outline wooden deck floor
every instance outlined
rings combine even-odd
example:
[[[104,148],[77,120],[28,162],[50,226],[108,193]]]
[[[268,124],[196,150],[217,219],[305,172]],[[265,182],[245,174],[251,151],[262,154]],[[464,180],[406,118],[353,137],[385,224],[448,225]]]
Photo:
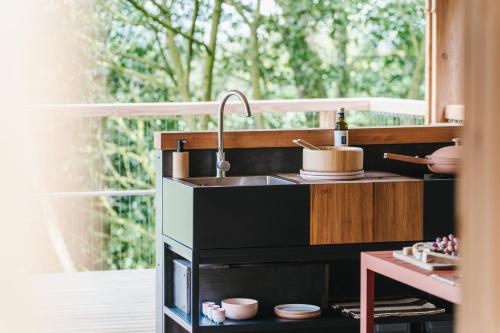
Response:
[[[154,309],[155,297],[155,270],[124,270],[116,271],[88,272],[69,274],[53,274],[40,276],[36,278],[34,283],[36,291],[41,300],[39,307],[43,326],[47,332],[56,333],[90,332],[95,333],[153,333],[155,329]]]

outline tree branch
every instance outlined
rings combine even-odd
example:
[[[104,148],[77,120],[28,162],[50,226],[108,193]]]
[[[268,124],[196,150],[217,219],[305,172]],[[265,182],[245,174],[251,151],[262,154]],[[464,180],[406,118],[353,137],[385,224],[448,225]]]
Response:
[[[113,62],[108,62],[101,65],[106,66],[117,71],[127,75],[135,77],[142,80],[146,83],[147,83],[151,86],[158,88],[165,88],[166,86],[165,82],[155,77],[156,76],[146,74],[117,64]]]
[[[192,55],[193,43],[191,39],[188,39],[187,51],[186,56],[186,74],[188,85],[189,83],[189,79],[191,71],[191,65]],[[196,23],[198,15],[199,7],[199,0],[194,0],[194,5],[192,18],[191,23],[191,25],[188,33],[191,38],[194,38],[194,35]]]
[[[122,0],[127,2],[132,5],[135,9],[139,11],[144,15],[148,17],[168,30],[174,33],[182,36],[187,39],[192,41],[192,43],[199,45],[205,49],[207,53],[211,54],[212,52],[208,46],[203,42],[198,40],[186,33],[179,29],[174,27],[168,23],[163,21],[160,17],[149,12],[143,7],[135,0]],[[152,2],[155,4],[158,6],[157,2]]]
[[[209,42],[209,46],[213,53],[213,54],[207,56],[205,63],[203,74],[204,86],[205,92],[204,90],[203,99],[207,101],[211,100],[212,91],[213,71],[214,64],[215,60],[215,52],[217,44],[217,36],[220,19],[222,11],[222,0],[215,0],[211,20],[211,26]]]
[[[158,35],[159,31],[154,27],[152,27],[155,31],[155,40],[158,45],[160,55],[165,64],[165,68],[167,73],[174,83],[176,87],[178,84],[172,69],[164,52],[164,49],[160,39]]]
[[[247,6],[244,5],[239,3],[239,2],[233,0],[229,0],[228,2],[238,13],[248,25],[251,25],[251,23],[250,19],[246,16],[245,11],[249,12],[253,12],[253,10]]]

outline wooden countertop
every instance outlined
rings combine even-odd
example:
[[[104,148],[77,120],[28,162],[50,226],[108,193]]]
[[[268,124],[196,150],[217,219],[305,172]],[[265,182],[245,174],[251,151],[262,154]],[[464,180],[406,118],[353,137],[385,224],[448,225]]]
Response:
[[[427,143],[436,143],[451,142],[453,138],[458,137],[462,126],[451,124],[441,124],[429,126],[395,127],[357,128],[349,129],[349,145],[394,144]],[[289,130],[261,130],[239,131],[225,131],[224,136],[224,142],[225,148],[262,148],[285,147],[297,147],[292,141],[293,139],[302,138],[316,145],[333,145],[333,129],[291,129]],[[217,132],[204,132],[155,132],[154,141],[154,148],[162,150],[175,150],[179,139],[185,139],[189,142],[185,146],[186,150],[197,149],[217,149]]]
[[[309,180],[302,178],[299,174],[295,173],[277,174],[280,177],[292,180],[301,184],[320,184],[343,183],[369,183],[386,182],[409,181],[422,181],[422,179],[404,176],[386,172],[376,171],[367,171],[362,178],[358,179],[348,180]]]

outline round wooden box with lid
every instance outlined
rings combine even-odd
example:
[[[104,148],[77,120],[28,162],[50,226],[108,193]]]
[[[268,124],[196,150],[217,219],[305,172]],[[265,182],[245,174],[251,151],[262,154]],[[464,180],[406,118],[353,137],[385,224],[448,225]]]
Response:
[[[363,170],[363,149],[358,147],[342,146],[319,146],[320,150],[303,149],[303,170],[308,171],[338,173],[359,171]]]

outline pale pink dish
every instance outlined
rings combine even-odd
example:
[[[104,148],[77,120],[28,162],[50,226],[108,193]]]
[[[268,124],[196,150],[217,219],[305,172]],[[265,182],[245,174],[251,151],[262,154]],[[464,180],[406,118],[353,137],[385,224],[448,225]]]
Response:
[[[237,320],[241,320],[250,319],[256,316],[258,311],[258,301],[253,299],[243,298],[231,298],[229,299],[224,299],[222,302],[222,307],[225,311],[225,317],[231,319]]]

